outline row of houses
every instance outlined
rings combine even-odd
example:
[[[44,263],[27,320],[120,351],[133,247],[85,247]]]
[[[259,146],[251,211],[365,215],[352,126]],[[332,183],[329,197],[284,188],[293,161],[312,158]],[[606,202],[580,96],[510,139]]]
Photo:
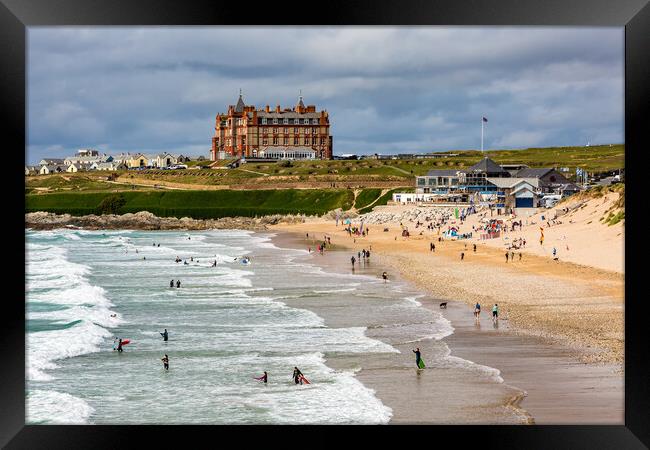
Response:
[[[107,171],[126,170],[140,167],[157,168],[168,167],[185,162],[190,161],[190,157],[183,155],[174,155],[166,152],[161,154],[127,153],[122,153],[115,156],[104,154],[100,155],[98,151],[93,149],[82,149],[74,156],[61,159],[57,158],[49,158],[43,159],[35,166],[25,166],[25,175],[32,175],[37,174],[44,175],[64,172],[73,173],[81,171]]]
[[[511,211],[516,208],[535,208],[541,206],[541,199],[549,195],[567,196],[580,191],[579,187],[570,181],[554,168],[530,168],[524,164],[499,165],[487,157],[466,170],[449,169],[439,170],[430,170],[426,175],[416,177],[416,190],[414,194],[402,193],[394,194],[393,201],[402,203],[447,201],[470,202],[484,204]]]

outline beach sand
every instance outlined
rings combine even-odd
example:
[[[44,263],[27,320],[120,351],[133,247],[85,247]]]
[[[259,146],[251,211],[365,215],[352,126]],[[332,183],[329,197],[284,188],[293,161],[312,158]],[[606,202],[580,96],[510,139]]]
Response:
[[[274,227],[275,231],[287,231],[294,234],[293,242],[287,238],[283,245],[313,248],[326,234],[341,252],[331,251],[317,262],[339,270],[349,264],[349,248],[355,252],[372,247],[373,271],[387,270],[391,279],[399,275],[430,295],[431,299],[421,301],[423,307],[439,310],[438,301],[448,301],[448,308],[442,312],[451,322],[456,331],[444,340],[450,347],[452,355],[500,370],[504,382],[499,389],[473,379],[446,379],[438,373],[435,379],[426,371],[413,377],[411,348],[415,345],[395,346],[402,353],[397,357],[363,357],[358,379],[374,390],[384,403],[393,409],[392,423],[455,423],[622,424],[624,400],[622,367],[624,334],[623,321],[624,274],[529,254],[506,265],[502,250],[477,241],[477,253],[472,252],[472,243],[448,241],[438,242],[436,231],[402,239],[399,224],[371,225],[368,237],[350,237],[330,220],[316,220],[299,224]],[[488,315],[493,303],[500,305],[499,328],[495,330]],[[477,300],[482,304],[483,310],[480,328],[475,325],[471,307]],[[352,362],[336,359],[327,361],[334,368],[344,368]],[[429,252],[429,242],[436,242],[436,252]],[[465,261],[460,261],[460,251],[465,251]],[[328,322],[326,311],[317,311],[322,316]]]

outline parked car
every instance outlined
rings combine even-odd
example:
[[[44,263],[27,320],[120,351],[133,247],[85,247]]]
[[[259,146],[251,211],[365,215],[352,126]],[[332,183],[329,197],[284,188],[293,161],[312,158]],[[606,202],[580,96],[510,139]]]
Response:
[[[174,170],[181,169],[187,169],[188,167],[187,165],[181,164],[176,164],[171,166],[170,165],[170,169]]]

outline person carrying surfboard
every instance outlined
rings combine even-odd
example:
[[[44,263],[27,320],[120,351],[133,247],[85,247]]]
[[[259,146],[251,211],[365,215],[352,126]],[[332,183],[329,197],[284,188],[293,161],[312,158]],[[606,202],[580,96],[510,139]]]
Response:
[[[268,377],[267,373],[265,370],[263,374],[261,377],[256,377],[253,379],[267,383]]]
[[[301,371],[296,367],[294,367],[293,375],[292,376],[294,380],[295,384],[301,384],[301,377],[303,377],[303,375]]]
[[[168,332],[166,328],[163,333],[160,333],[163,338],[165,342],[168,341]]]
[[[421,353],[419,347],[418,347],[414,350],[412,350],[416,357],[416,364],[419,369],[424,369],[425,367],[424,361],[423,361],[421,357]]]
[[[118,343],[117,350],[119,352],[123,352],[122,343],[122,339],[120,338]]]

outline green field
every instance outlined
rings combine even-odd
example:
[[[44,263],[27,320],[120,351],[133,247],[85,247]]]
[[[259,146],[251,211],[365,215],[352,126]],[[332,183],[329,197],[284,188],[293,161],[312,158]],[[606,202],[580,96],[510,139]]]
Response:
[[[376,203],[375,203],[370,207],[362,208],[358,210],[358,214],[364,214],[369,212],[373,210],[377,206],[382,206],[386,205],[388,201],[392,200],[393,193],[400,192],[413,192],[416,190],[413,188],[396,188],[398,189],[393,189],[387,192],[378,199]]]
[[[357,195],[354,206],[358,209],[369,205],[377,199],[381,194],[381,189],[372,188],[370,189],[364,189]]]
[[[242,216],[249,217],[278,214],[295,214],[320,215],[337,208],[350,209],[354,198],[353,190],[341,189],[321,190],[317,189],[307,190],[285,189],[287,190],[263,190],[255,191],[231,190],[209,191],[154,191],[111,193],[81,193],[75,192],[32,195],[26,195],[26,212],[44,211],[62,214],[67,213],[76,216],[101,213],[98,205],[108,196],[120,196],[124,198],[125,203],[117,212],[121,214],[142,211],[148,211],[160,217],[189,217],[201,219]]]

